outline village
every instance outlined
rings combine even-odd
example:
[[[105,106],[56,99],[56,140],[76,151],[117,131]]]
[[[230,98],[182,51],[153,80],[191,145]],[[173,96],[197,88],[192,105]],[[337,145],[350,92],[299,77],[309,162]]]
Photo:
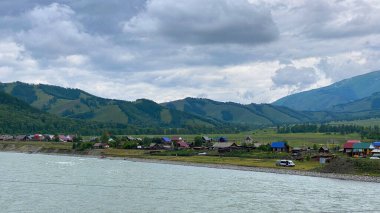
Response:
[[[278,159],[301,161],[317,161],[321,163],[328,163],[332,159],[341,156],[352,158],[359,158],[380,159],[380,142],[362,142],[359,140],[347,140],[343,145],[325,146],[319,146],[315,143],[310,146],[291,147],[287,141],[276,141],[268,143],[263,143],[254,139],[250,136],[246,136],[242,141],[232,140],[222,136],[218,137],[196,136],[191,140],[187,140],[180,136],[164,137],[144,137],[122,136],[115,136],[104,133],[101,137],[83,137],[74,135],[53,134],[8,135],[0,135],[0,141],[16,141],[72,143],[72,149],[84,151],[90,149],[94,150],[111,149],[127,149],[146,150],[145,154],[154,155],[196,156],[234,156],[236,157],[247,156],[247,153],[265,153],[265,155],[260,155],[259,158]]]

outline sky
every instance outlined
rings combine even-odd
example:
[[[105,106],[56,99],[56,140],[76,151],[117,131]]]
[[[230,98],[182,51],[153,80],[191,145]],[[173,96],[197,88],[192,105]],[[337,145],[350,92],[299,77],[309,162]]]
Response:
[[[321,0],[317,1],[299,0],[133,0],[63,0],[59,1],[41,0],[1,0],[0,5],[0,82],[10,82],[19,81],[36,84],[41,83],[81,89],[98,96],[132,101],[142,98],[150,99],[160,103],[190,97],[207,98],[219,101],[230,101],[244,104],[253,103],[270,103],[287,95],[324,86],[351,77],[380,69],[380,0]]]

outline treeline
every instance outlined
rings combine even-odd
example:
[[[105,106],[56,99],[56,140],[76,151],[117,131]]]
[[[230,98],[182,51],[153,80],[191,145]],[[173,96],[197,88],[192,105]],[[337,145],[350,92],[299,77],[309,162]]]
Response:
[[[347,125],[341,124],[343,125],[337,125],[323,124],[319,125],[315,124],[296,124],[298,125],[294,125],[290,126],[290,125],[280,127],[279,125],[277,128],[277,133],[337,133],[344,134],[357,133],[361,133],[364,129],[366,127],[355,125]]]
[[[380,139],[380,129],[378,125],[368,127],[356,125],[347,125],[341,124],[343,125],[320,124],[322,125],[312,124],[296,124],[298,125],[294,125],[290,126],[291,125],[283,126],[277,126],[277,133],[281,134],[292,133],[332,133],[347,134],[356,133],[360,134],[362,138],[373,139],[377,140]]]

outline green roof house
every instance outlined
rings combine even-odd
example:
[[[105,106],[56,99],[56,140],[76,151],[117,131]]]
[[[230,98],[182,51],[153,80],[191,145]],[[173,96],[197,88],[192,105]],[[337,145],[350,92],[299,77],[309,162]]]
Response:
[[[364,142],[360,143],[355,143],[353,146],[353,155],[364,156],[370,155],[372,150],[375,148],[372,143]]]

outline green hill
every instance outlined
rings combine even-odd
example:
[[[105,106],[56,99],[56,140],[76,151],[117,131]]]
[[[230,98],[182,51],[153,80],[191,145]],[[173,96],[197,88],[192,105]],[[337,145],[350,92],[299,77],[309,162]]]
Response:
[[[43,112],[18,99],[0,91],[0,134],[16,134],[41,133],[48,133],[53,134],[58,133],[75,134],[73,133],[84,134],[99,134],[105,130],[117,131],[120,130],[127,130],[127,126],[83,121],[63,118]]]
[[[225,122],[237,124],[243,124],[253,126],[259,126],[279,124],[289,123],[310,122],[315,120],[315,115],[302,112],[298,112],[284,107],[275,106],[267,104],[253,104],[245,105],[229,102],[219,102],[207,99],[188,98],[161,104],[166,107],[206,117]]]
[[[371,112],[380,110],[380,93],[375,93],[370,96],[365,98],[354,101],[349,103],[337,105],[330,108],[331,111],[338,112],[366,112],[370,111]]]
[[[328,110],[332,108],[333,106],[347,103],[367,97],[373,94],[373,93],[380,92],[380,71],[377,71],[358,76],[335,83],[329,86],[304,92],[299,93],[284,97],[274,102],[273,104],[279,106],[283,106],[288,107],[295,110],[312,111],[319,111]]]
[[[68,118],[80,119],[90,121],[128,125],[139,127],[156,128],[180,128],[184,127],[193,128],[198,128],[202,127],[209,128],[219,127],[224,125],[223,123],[210,119],[203,118],[173,109],[166,108],[152,101],[143,99],[137,100],[133,102],[100,98],[85,92],[78,89],[73,89],[41,84],[36,85],[26,84],[19,81],[14,83],[8,83],[0,84],[0,91],[3,91],[23,101],[40,110],[63,117]]]

